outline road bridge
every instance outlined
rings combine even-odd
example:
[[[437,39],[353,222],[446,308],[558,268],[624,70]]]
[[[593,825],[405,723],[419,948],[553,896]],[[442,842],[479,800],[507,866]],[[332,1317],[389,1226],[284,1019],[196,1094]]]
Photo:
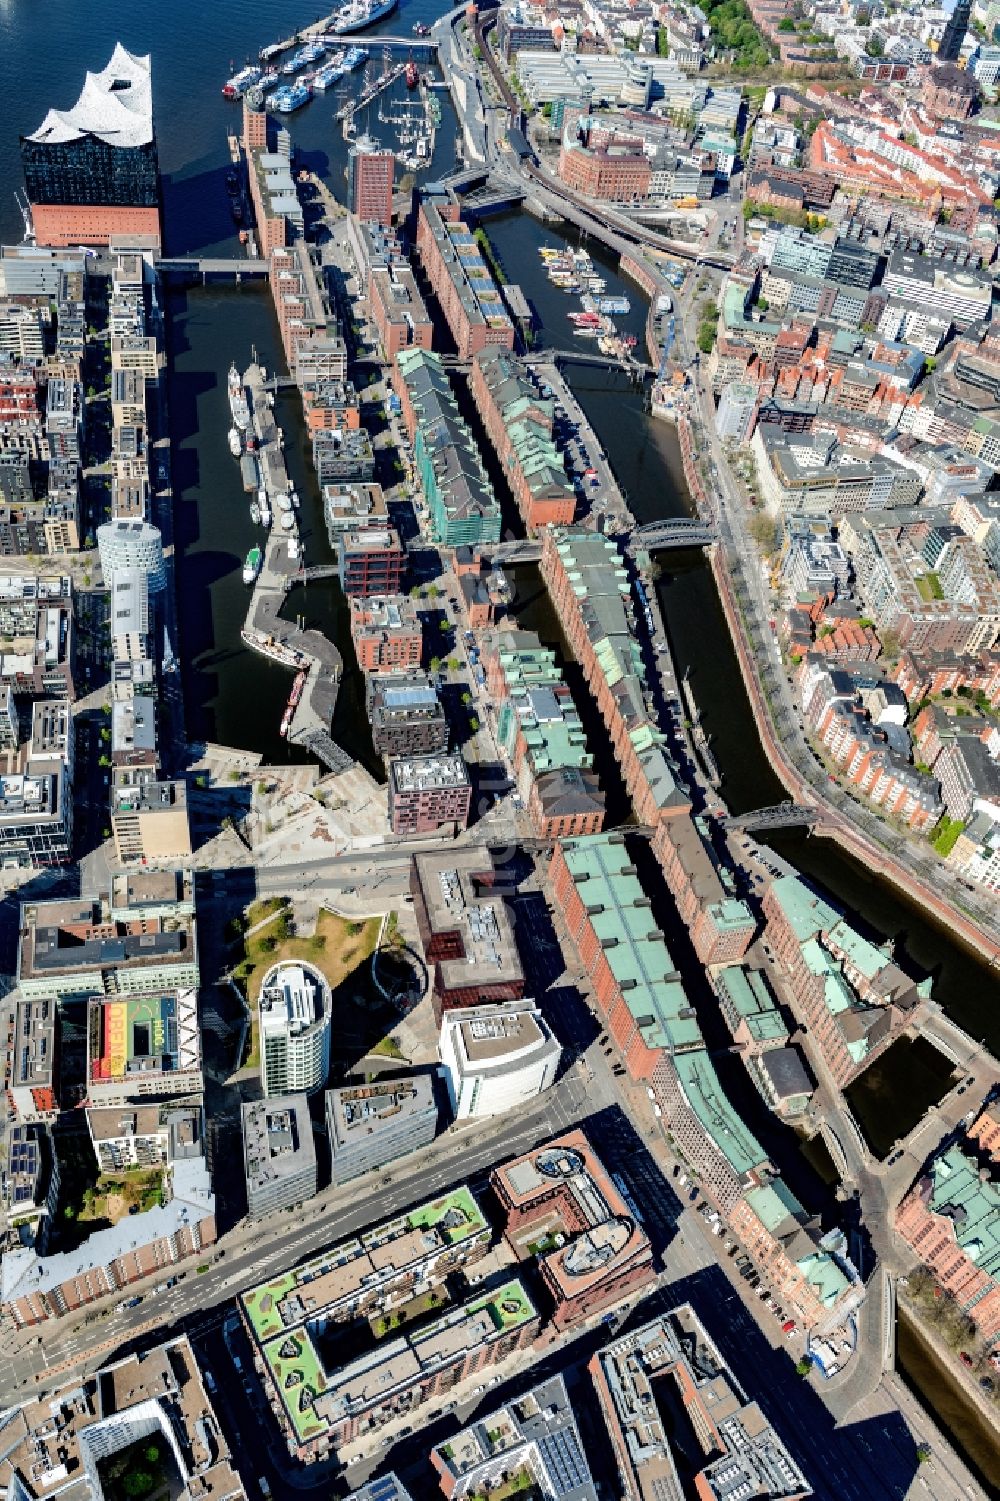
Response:
[[[814,827],[820,819],[820,811],[787,801],[780,804],[764,808],[742,815],[725,817],[720,821],[721,827],[727,831],[762,832],[800,826]]]
[[[647,524],[636,528],[631,534],[628,545],[632,551],[639,546],[647,550],[692,547],[707,547],[717,540],[715,531],[704,523],[694,518],[678,517]]]
[[[503,184],[495,186],[488,183],[465,194],[461,199],[462,212],[474,218],[490,212],[496,212],[511,208],[524,201],[527,195],[526,190],[513,185]]]
[[[169,275],[198,274],[202,275],[247,276],[266,276],[269,271],[269,263],[266,259],[246,257],[193,257],[164,258],[157,261],[157,270],[162,274]]]
[[[539,562],[542,555],[542,542],[530,539],[518,539],[491,545],[484,546],[483,552],[492,562]]]
[[[610,356],[583,350],[573,350],[552,350],[545,352],[545,358],[564,364],[570,362],[578,364],[609,369],[620,369],[631,375],[640,376],[655,374],[653,367],[637,359],[630,359],[626,362],[614,356]]]

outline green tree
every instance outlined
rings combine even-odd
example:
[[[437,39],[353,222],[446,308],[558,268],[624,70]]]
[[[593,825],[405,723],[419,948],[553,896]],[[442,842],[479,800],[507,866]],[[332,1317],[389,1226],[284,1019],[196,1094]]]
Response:
[[[696,338],[697,348],[704,354],[710,354],[714,347],[716,336],[716,330],[714,322],[703,321],[699,325]]]
[[[146,1496],[153,1488],[154,1483],[152,1475],[142,1470],[135,1470],[123,1478],[123,1488],[129,1497],[139,1498]]]
[[[881,57],[884,52],[884,43],[881,37],[878,33],[873,33],[870,38],[867,50],[870,57]]]
[[[797,1363],[795,1369],[797,1374],[803,1378],[809,1375],[812,1367],[812,1362],[807,1358],[803,1357]]]

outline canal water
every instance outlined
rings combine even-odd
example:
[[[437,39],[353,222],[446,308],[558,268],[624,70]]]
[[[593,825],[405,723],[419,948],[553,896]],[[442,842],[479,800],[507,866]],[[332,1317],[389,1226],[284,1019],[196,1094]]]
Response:
[[[224,0],[207,11],[200,0],[134,0],[127,8],[101,8],[75,0],[48,0],[43,8],[22,0],[2,0],[0,66],[4,103],[0,150],[0,241],[19,241],[23,229],[12,191],[21,182],[18,137],[37,128],[47,109],[74,103],[86,70],[103,68],[118,38],[132,51],[152,54],[156,121],[164,189],[166,247],[177,254],[232,248],[236,240],[225,189],[226,131],[238,129],[239,107],[221,100],[221,84],[261,45],[314,18],[297,0]],[[288,674],[243,650],[239,637],[247,602],[239,565],[255,537],[237,474],[226,447],[225,372],[232,357],[246,364],[252,345],[268,368],[281,368],[276,324],[263,290],[194,290],[171,298],[171,386],[177,470],[180,613],[188,722],[192,738],[219,740],[260,750],[269,761],[290,752],[276,732],[289,683]],[[692,683],[724,777],[724,795],[735,812],[783,797],[760,746],[709,570],[699,555],[664,556],[659,590],[678,666],[691,669]],[[874,933],[895,938],[899,959],[933,975],[936,996],[959,1023],[1000,1049],[1000,1013],[993,974],[890,888],[825,841],[784,834],[774,847],[821,884]],[[674,432],[646,415],[641,394],[621,379],[577,367],[571,382],[608,453],[630,504],[640,520],[681,513],[688,505]],[[520,284],[544,323],[543,342],[566,349],[577,347],[566,314],[575,303],[547,283],[536,249],[559,239],[553,229],[518,213],[487,225],[508,278]],[[341,197],[346,145],[333,120],[334,100],[327,95],[288,120],[295,144]],[[290,463],[303,500],[302,520],[308,561],[324,561],[329,554],[303,452],[301,416],[293,398],[281,401],[278,414],[289,439]],[[367,729],[349,648],[344,652],[348,674],[333,733],[364,760]],[[290,596],[288,610],[327,627],[344,648],[344,606],[333,585]],[[431,22],[442,9],[439,0],[407,0],[374,32],[408,34],[415,22]],[[627,291],[634,309],[620,324],[641,339],[646,307],[599,247],[587,246],[607,274],[608,292]],[[446,94],[439,94],[444,114],[433,171],[443,175],[454,162],[454,122]],[[903,1092],[887,1080],[872,1111],[892,1116]],[[936,1390],[929,1399],[966,1444],[961,1413],[947,1412]],[[364,124],[380,129],[375,111]]]
[[[951,1371],[935,1350],[924,1340],[905,1308],[900,1307],[897,1320],[897,1368],[910,1388],[944,1430],[950,1434],[961,1450],[989,1497],[1000,1498],[1000,1448],[996,1430],[965,1395]],[[934,1495],[933,1473],[929,1471],[927,1477],[930,1496]]]
[[[723,777],[722,796],[735,814],[772,804],[787,796],[766,757],[757,732],[710,568],[700,551],[661,553],[657,588],[679,674],[687,672]],[[823,888],[874,938],[895,941],[897,959],[916,973],[933,975],[935,997],[956,1020],[1000,1054],[1000,1009],[993,971],[882,881],[829,841],[792,832],[769,836],[772,847]],[[584,366],[568,367],[571,384],[610,459],[618,481],[640,523],[689,512],[690,506],[675,428],[648,415],[644,395],[622,375]],[[571,325],[562,315],[566,298],[545,278],[539,248],[559,240],[553,229],[522,213],[488,220],[486,226],[502,265],[517,268],[517,276],[543,320],[544,343],[572,349]],[[587,246],[605,268],[609,291],[627,290],[633,303],[632,320],[641,329],[646,307],[639,293],[594,246]]]
[[[166,247],[173,255],[233,248],[236,239],[225,188],[226,132],[239,130],[240,105],[222,99],[221,85],[263,47],[335,8],[299,0],[219,0],[208,8],[199,0],[131,0],[126,6],[98,6],[91,0],[0,0],[0,86],[4,103],[0,139],[0,243],[18,243],[24,230],[13,191],[22,185],[19,138],[38,129],[48,108],[68,109],[76,102],[87,71],[104,68],[118,39],[133,53],[151,55],[155,122],[163,187]],[[339,198],[343,196],[344,141],[333,117],[337,105],[329,92],[285,120],[312,167],[326,176]],[[356,41],[372,51],[376,72],[381,70],[379,34],[410,36],[415,23],[431,24],[444,9],[439,0],[402,0],[394,12]],[[440,176],[454,166],[454,117],[446,91],[438,91],[444,113],[433,170]],[[388,132],[378,121],[376,104],[364,121],[376,135]]]

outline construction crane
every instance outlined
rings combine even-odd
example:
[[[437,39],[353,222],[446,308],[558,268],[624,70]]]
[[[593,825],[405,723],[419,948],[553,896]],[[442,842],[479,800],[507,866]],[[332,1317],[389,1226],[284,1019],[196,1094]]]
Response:
[[[32,220],[30,204],[26,195],[19,190],[15,190],[15,199],[23,221],[24,229],[23,244],[33,244],[36,238]]]

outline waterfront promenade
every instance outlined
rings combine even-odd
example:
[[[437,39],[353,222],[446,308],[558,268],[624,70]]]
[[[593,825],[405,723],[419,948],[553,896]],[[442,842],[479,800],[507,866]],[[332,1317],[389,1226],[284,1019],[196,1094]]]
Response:
[[[342,657],[336,645],[317,630],[303,630],[280,615],[287,592],[302,573],[303,565],[295,510],[281,512],[278,499],[291,493],[282,451],[280,434],[273,416],[273,398],[266,388],[265,372],[257,365],[250,365],[243,377],[251,396],[261,482],[275,518],[261,551],[262,559],[241,636],[246,646],[289,668],[307,673],[305,683],[286,730],[289,743],[305,745],[333,771],[346,771],[354,761],[332,738],[330,733],[343,667]],[[293,516],[292,528],[282,530],[279,519],[282,514]]]

